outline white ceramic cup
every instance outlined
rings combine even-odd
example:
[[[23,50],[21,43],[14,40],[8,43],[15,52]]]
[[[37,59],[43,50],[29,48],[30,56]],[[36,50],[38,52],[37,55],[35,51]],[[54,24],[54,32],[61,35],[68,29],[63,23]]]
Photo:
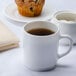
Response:
[[[70,35],[73,40],[74,44],[76,44],[76,12],[74,11],[67,10],[65,11],[59,11],[54,14],[52,19],[51,22],[53,22],[53,23],[58,25],[60,29],[60,33],[63,34],[65,34]],[[65,42],[67,45],[66,41]]]
[[[39,71],[43,71],[51,69],[55,67],[57,60],[66,55],[71,51],[72,47],[72,39],[70,37],[66,36],[61,36],[59,30],[59,29],[56,25],[51,23],[52,22],[44,21],[34,21],[36,22],[32,22],[25,24],[24,29],[23,45],[24,51],[24,62],[25,66],[31,69],[32,70]],[[51,30],[55,32],[54,34],[43,36],[33,35],[27,32],[29,30],[37,28],[35,29],[39,28],[43,28]],[[62,54],[58,54],[59,42],[60,38],[61,40],[62,38],[66,38],[70,40],[70,44],[68,45],[70,45],[68,50]]]

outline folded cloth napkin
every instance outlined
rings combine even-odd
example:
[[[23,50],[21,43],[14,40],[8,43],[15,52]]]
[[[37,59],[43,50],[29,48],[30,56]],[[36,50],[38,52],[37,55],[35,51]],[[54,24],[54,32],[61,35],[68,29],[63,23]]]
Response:
[[[4,25],[6,24],[2,24],[4,23],[0,21],[0,51],[6,50],[9,49],[14,48],[19,46],[19,40],[16,36],[12,31],[8,29],[9,28]]]

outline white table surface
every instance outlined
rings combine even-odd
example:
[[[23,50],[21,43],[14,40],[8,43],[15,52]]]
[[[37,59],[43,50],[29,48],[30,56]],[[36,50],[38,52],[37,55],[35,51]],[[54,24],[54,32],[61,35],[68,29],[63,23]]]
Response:
[[[18,48],[13,49],[3,52],[0,53],[0,76],[76,76],[76,46],[73,46],[72,52],[70,54],[59,60],[58,59],[57,66],[54,70],[46,72],[35,72],[28,69],[24,67],[23,59],[23,55],[22,40],[22,28],[25,23],[21,23],[15,22],[4,17],[3,12],[2,12],[4,7],[8,4],[12,2],[14,2],[14,0],[0,0],[0,20],[2,20],[9,28],[10,29],[20,38],[20,47]],[[60,10],[71,9],[76,10],[76,0],[46,0],[46,1],[50,6],[51,4],[50,8],[51,6],[54,10],[55,8],[55,11]],[[67,46],[62,46],[60,47],[61,51],[63,51],[67,49]]]

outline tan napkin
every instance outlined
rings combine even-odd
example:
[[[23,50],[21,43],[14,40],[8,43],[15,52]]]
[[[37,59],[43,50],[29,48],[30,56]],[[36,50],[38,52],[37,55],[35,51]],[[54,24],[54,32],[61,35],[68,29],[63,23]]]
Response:
[[[0,21],[0,51],[6,50],[9,49],[14,48],[19,46],[19,40],[16,36],[12,31],[8,29],[9,28],[4,25],[6,24],[2,24],[4,23]]]

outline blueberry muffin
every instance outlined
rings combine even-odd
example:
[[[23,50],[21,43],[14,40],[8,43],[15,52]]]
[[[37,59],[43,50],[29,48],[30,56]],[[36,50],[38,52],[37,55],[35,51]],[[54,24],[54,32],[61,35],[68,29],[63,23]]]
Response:
[[[46,0],[15,0],[16,3],[18,8],[18,13],[19,11],[20,15],[24,16],[31,17],[39,16],[41,14],[45,1]]]

